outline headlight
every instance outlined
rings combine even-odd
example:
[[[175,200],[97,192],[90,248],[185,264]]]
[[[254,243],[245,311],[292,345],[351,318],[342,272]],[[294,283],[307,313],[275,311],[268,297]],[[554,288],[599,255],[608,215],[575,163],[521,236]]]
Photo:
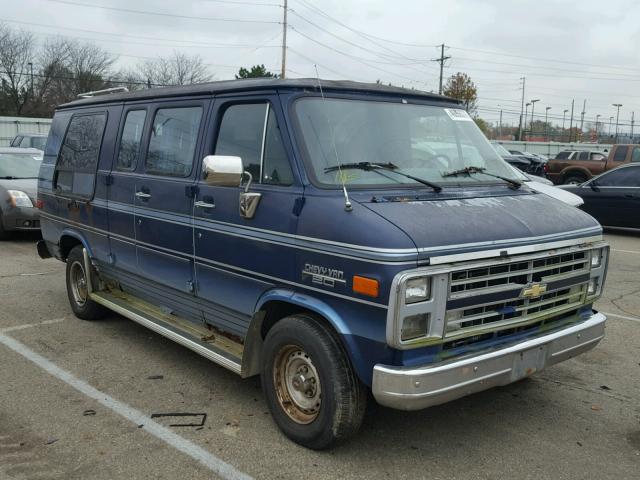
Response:
[[[32,208],[33,205],[29,197],[25,192],[14,190],[8,190],[8,194],[10,195],[11,199],[11,205],[14,207],[28,207]]]
[[[591,267],[593,268],[599,268],[602,262],[603,249],[602,248],[598,248],[591,251]]]
[[[432,280],[428,277],[419,277],[410,279],[406,282],[405,291],[405,304],[411,304],[427,300],[430,298],[430,282]]]

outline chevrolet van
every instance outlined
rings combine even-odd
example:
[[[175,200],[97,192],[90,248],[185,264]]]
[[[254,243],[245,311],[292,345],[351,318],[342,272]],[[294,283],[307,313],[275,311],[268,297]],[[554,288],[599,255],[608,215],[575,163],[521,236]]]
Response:
[[[57,108],[46,145],[38,192],[43,240],[37,247],[42,257],[54,256],[66,263],[66,283],[70,306],[77,317],[91,321],[114,311],[165,336],[246,378],[260,374],[266,401],[276,424],[290,439],[312,449],[326,448],[353,435],[361,425],[369,392],[380,405],[405,410],[423,409],[492,387],[509,384],[593,348],[604,336],[605,317],[592,308],[605,283],[608,252],[600,225],[586,213],[527,187],[498,155],[461,105],[452,99],[420,91],[342,81],[258,79],[126,92],[96,92]]]

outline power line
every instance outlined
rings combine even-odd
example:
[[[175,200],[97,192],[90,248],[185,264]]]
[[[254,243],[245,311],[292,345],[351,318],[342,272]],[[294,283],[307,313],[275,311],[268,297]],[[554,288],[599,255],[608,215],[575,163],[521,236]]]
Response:
[[[106,32],[68,27],[56,26],[32,22],[27,22],[0,18],[0,22],[12,23],[33,26],[58,30],[65,30],[119,37],[123,37],[156,41],[177,42],[189,43],[186,45],[176,45],[176,47],[195,47],[197,46],[213,48],[226,48],[231,47],[246,48],[256,46],[252,44],[242,44],[216,43],[193,41],[181,40],[165,38],[134,35],[116,32]],[[99,39],[91,38],[92,40],[101,41],[111,41],[106,39]],[[154,42],[153,46],[159,45]]]
[[[76,6],[128,13],[166,17],[205,21],[225,22],[246,23],[269,24],[279,24],[281,22],[252,19],[218,18],[182,15],[163,12],[159,12],[144,10],[139,10],[124,8],[82,3],[68,0],[45,0],[51,2]]]

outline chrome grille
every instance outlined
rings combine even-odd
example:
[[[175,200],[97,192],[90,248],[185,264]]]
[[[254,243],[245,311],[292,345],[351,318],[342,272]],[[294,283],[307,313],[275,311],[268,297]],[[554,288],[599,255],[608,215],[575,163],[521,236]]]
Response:
[[[574,310],[585,302],[588,283],[584,276],[590,271],[590,252],[585,249],[571,252],[553,255],[546,252],[538,257],[529,257],[496,265],[480,266],[450,272],[448,300],[465,299],[465,305],[469,305],[469,299],[478,296],[506,291],[514,291],[514,297],[490,302],[478,298],[478,303],[461,308],[448,310],[446,314],[446,337],[463,336],[489,330],[496,331],[519,325],[529,324],[551,316]],[[549,290],[534,298],[523,298],[521,294],[524,288],[532,284],[560,281],[562,286]]]

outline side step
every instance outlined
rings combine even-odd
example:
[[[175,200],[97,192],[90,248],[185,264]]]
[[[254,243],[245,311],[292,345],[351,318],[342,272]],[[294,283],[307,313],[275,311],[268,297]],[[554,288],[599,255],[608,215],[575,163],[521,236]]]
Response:
[[[155,306],[138,298],[120,291],[101,291],[90,293],[90,298],[94,301],[119,314],[145,327],[186,347],[208,359],[236,373],[241,375],[241,362],[244,346],[207,329],[204,325],[201,326],[167,313]]]

